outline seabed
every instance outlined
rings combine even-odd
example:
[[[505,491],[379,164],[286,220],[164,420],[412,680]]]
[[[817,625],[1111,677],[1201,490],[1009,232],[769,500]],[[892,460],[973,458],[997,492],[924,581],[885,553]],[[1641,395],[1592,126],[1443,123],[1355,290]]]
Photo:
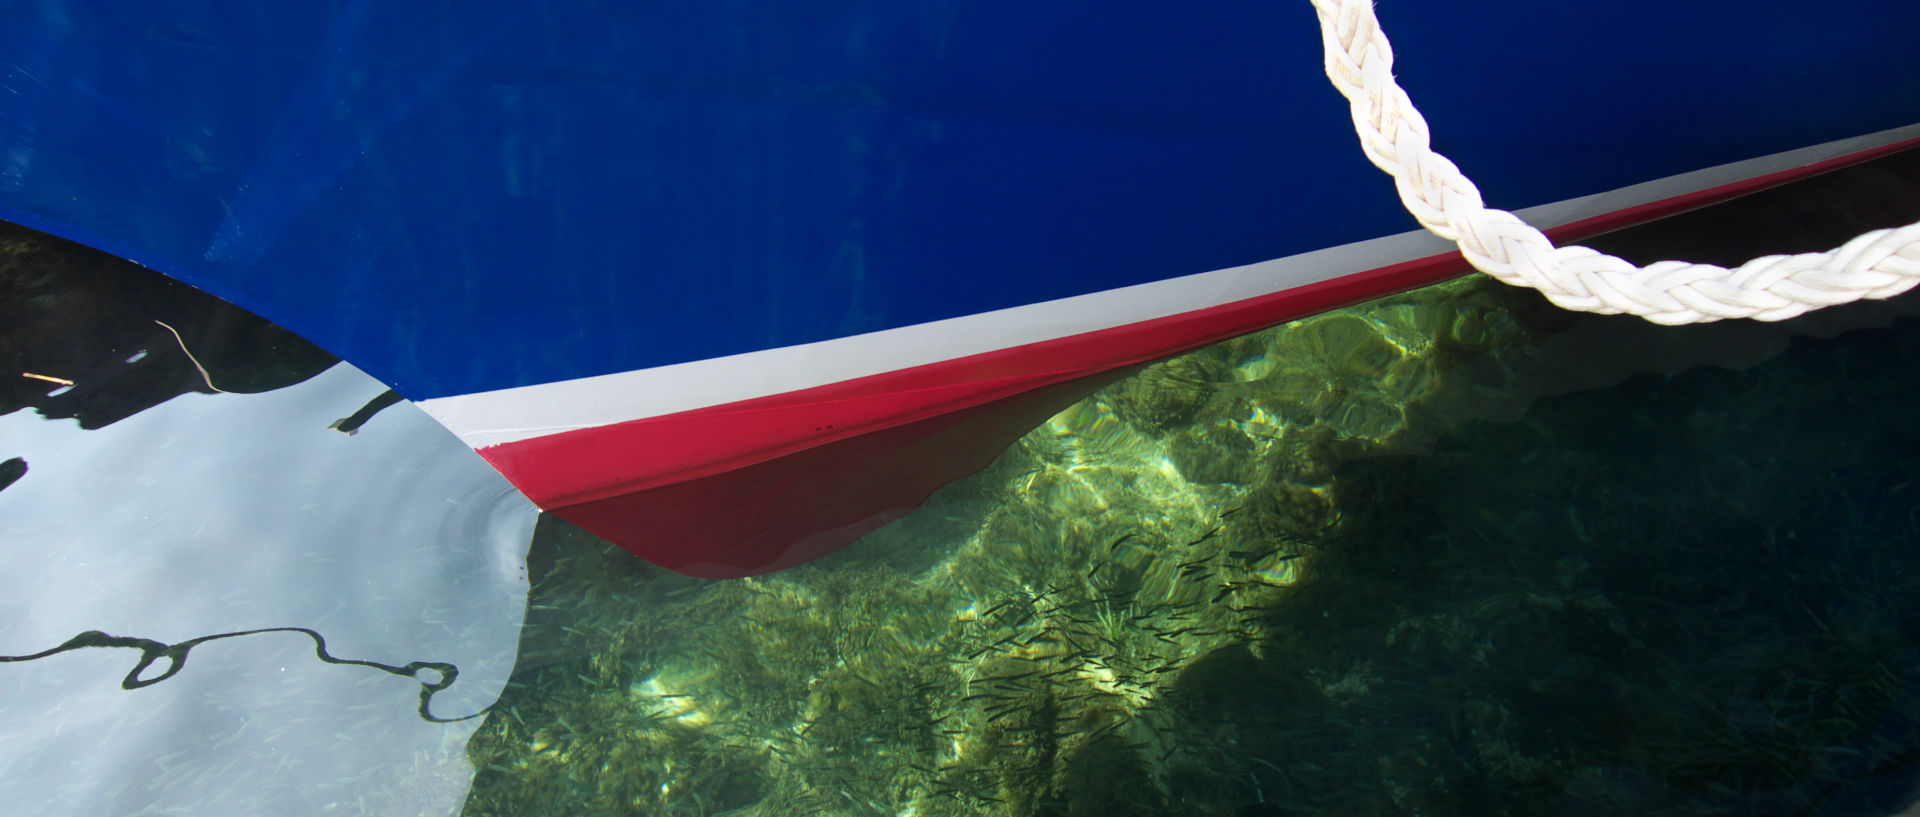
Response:
[[[1756,368],[1693,368],[1661,349],[1621,354],[1648,330],[1629,319],[1574,318],[1477,276],[1291,323],[1157,365],[1066,410],[921,510],[832,559],[765,577],[713,583],[657,571],[562,523],[544,523],[534,545],[531,609],[515,678],[469,747],[478,772],[467,815],[899,815],[1666,815],[1863,814],[1904,785],[1920,742],[1914,508],[1917,418],[1908,366],[1920,347],[1913,324],[1803,341]],[[1735,358],[1773,355],[1789,344],[1782,333],[1725,345]],[[1808,394],[1848,426],[1844,434],[1809,423]]]

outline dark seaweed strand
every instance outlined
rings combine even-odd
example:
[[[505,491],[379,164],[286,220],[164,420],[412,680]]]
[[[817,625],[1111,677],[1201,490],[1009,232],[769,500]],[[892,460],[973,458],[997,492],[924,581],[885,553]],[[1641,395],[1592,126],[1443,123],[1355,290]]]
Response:
[[[272,627],[204,636],[173,644],[138,637],[116,636],[93,630],[80,633],[57,647],[26,656],[0,656],[0,662],[19,662],[36,660],[76,649],[101,647],[138,649],[143,653],[140,660],[121,682],[122,689],[135,690],[166,680],[182,670],[187,656],[193,647],[215,640],[263,633],[282,632],[301,632],[314,640],[316,658],[328,664],[364,666],[394,675],[408,677],[422,683],[418,713],[423,720],[436,723],[452,723],[477,717],[486,710],[456,718],[442,718],[431,714],[430,703],[433,695],[451,686],[458,677],[458,669],[454,664],[443,662],[415,661],[403,666],[395,666],[367,660],[337,658],[327,651],[324,637],[316,631],[302,627]],[[160,658],[169,660],[169,666],[158,676],[142,679],[141,675]],[[416,675],[421,669],[432,669],[439,673],[439,680],[429,682]]]

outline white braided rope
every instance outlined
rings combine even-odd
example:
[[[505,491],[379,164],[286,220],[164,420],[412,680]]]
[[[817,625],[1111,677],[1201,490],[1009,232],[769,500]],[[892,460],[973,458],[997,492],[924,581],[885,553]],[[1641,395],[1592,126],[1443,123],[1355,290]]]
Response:
[[[1476,187],[1451,161],[1431,149],[1427,123],[1392,76],[1392,51],[1368,0],[1314,0],[1322,31],[1328,77],[1350,103],[1355,126],[1369,160],[1394,178],[1404,205],[1429,231],[1456,242],[1472,266],[1506,283],[1536,288],[1563,308],[1608,314],[1629,313],[1663,325],[1704,322],[1727,318],[1786,319],[1818,307],[1900,294],[1920,282],[1920,224],[1866,233],[1829,252],[1760,257],[1733,269],[1679,261],[1662,261],[1642,267],[1582,246],[1555,247],[1547,237],[1510,212],[1486,208]]]

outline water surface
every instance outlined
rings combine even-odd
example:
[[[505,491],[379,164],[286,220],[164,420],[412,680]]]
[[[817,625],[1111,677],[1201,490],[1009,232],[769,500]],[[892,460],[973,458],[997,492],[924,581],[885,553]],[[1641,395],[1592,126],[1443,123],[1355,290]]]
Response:
[[[1295,322],[1155,366],[1068,409],[908,517],[830,559],[767,577],[713,583],[666,573],[534,511],[481,461],[410,405],[379,406],[382,385],[289,339],[173,293],[19,298],[7,350],[23,369],[78,382],[14,384],[1,428],[0,519],[0,656],[56,655],[0,665],[0,798],[49,814],[706,815],[1798,815],[1883,817],[1909,806],[1920,783],[1920,625],[1914,466],[1920,465],[1915,298],[1829,310],[1792,323],[1675,328],[1556,311],[1529,294],[1471,278]],[[1806,189],[1614,238],[1620,252],[1748,253],[1822,246],[1915,199],[1911,173],[1878,168],[1830,181],[1855,210],[1823,209]],[[89,342],[53,343],[49,302],[90,315]]]

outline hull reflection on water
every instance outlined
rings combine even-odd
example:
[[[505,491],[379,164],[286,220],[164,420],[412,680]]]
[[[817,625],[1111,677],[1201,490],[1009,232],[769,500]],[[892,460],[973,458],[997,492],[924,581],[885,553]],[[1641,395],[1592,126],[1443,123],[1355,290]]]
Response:
[[[0,498],[0,654],[18,656],[44,652],[88,631],[174,644],[223,633],[274,627],[306,627],[324,637],[331,656],[403,667],[417,660],[457,666],[457,681],[431,698],[433,716],[453,719],[480,712],[497,697],[513,665],[525,592],[524,556],[536,514],[529,502],[441,427],[410,407],[383,412],[350,436],[328,428],[386,388],[347,365],[338,365],[300,384],[263,394],[185,394],[95,431],[21,410],[0,418],[0,441],[29,468]],[[129,692],[121,681],[142,659],[138,649],[81,649],[0,668],[0,802],[35,805],[41,814],[445,814],[458,812],[472,776],[464,745],[481,718],[442,725],[420,718],[422,688],[439,680],[432,668],[409,677],[319,660],[314,638],[294,631],[200,642],[171,678]],[[163,658],[139,676],[150,680],[169,669]]]

